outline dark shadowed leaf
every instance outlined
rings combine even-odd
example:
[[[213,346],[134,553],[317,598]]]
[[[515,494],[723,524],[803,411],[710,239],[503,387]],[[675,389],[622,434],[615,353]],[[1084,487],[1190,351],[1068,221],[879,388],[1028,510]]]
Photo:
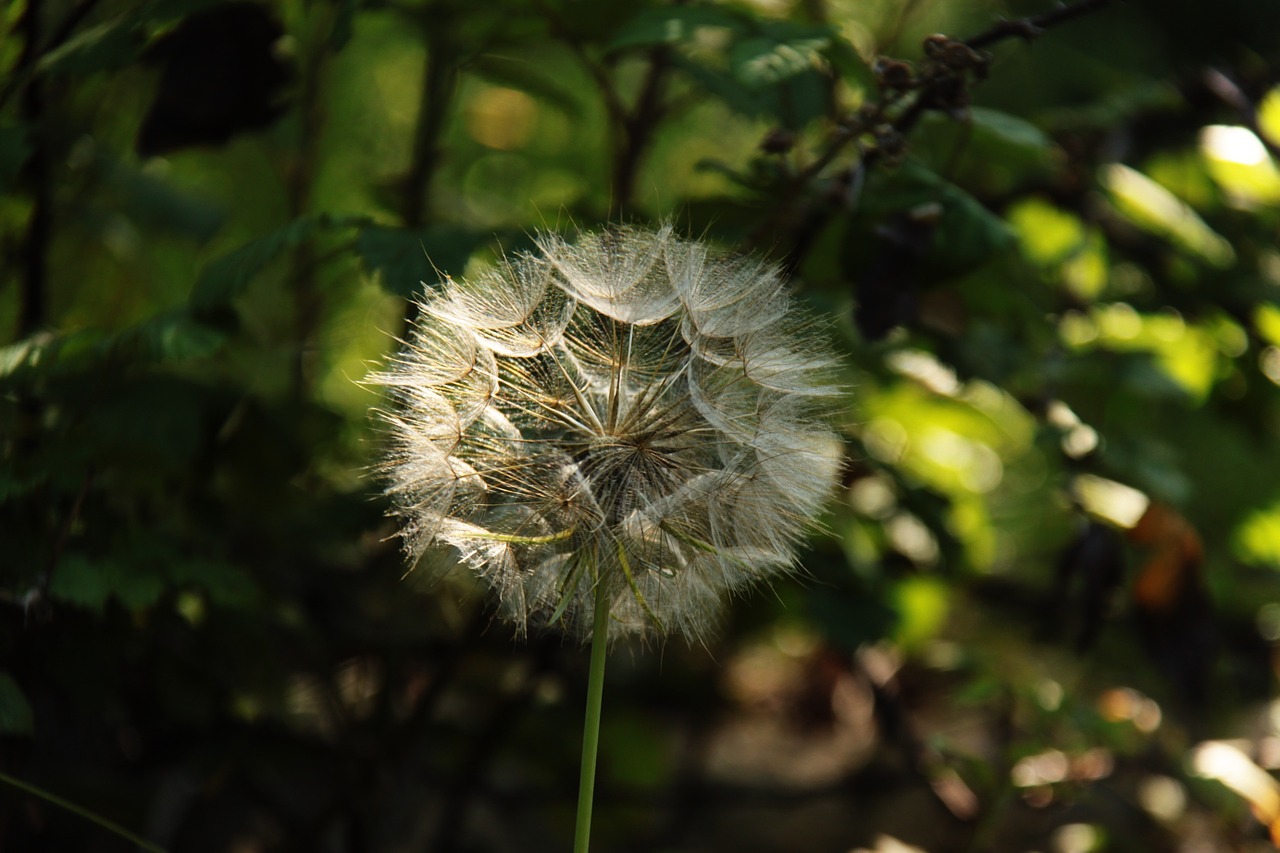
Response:
[[[21,169],[32,149],[28,129],[22,125],[0,125],[0,193],[8,192],[16,180]]]
[[[491,239],[491,235],[454,227],[434,227],[419,231],[374,225],[362,228],[356,248],[367,270],[378,275],[384,289],[397,295],[408,296],[418,293],[422,284],[433,285],[447,275],[461,275],[470,256]]]
[[[13,735],[26,735],[34,732],[34,717],[31,707],[21,689],[9,674],[0,671],[0,734]]]
[[[1012,230],[1001,218],[990,211],[972,196],[917,162],[909,161],[896,171],[878,176],[868,186],[861,215],[871,217],[876,221],[891,213],[919,210],[925,205],[937,205],[940,209],[932,242],[925,264],[927,269],[936,275],[955,275],[971,270],[1011,247],[1015,238]]]

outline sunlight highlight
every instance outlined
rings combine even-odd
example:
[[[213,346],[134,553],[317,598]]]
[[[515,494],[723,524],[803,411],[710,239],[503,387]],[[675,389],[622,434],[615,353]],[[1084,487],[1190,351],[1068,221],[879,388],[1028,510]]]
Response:
[[[1268,154],[1264,145],[1257,135],[1247,128],[1238,126],[1212,125],[1202,129],[1200,136],[1200,144],[1203,151],[1212,158],[1221,161],[1251,166],[1261,164],[1268,160]]]

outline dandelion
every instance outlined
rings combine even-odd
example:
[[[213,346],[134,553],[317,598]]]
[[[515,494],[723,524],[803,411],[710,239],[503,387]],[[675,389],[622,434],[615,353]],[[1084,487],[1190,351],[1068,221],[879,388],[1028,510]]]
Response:
[[[778,269],[756,259],[719,256],[702,243],[680,239],[668,224],[657,231],[623,227],[568,242],[554,234],[539,237],[537,253],[519,256],[425,298],[406,346],[373,382],[388,387],[395,406],[384,414],[392,446],[383,470],[411,560],[441,545],[488,587],[499,610],[521,632],[551,626],[593,643],[587,738],[584,742],[583,791],[589,824],[590,788],[605,646],[609,638],[679,633],[695,641],[711,630],[730,596],[794,565],[796,548],[834,485],[839,443],[823,419],[834,393],[833,359],[808,318],[794,305]],[[585,829],[579,825],[579,850],[585,850]]]

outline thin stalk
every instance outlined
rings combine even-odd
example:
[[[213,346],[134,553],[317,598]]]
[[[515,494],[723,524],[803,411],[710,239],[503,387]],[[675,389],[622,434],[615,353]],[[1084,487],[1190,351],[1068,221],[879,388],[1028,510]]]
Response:
[[[165,853],[164,849],[138,836],[116,823],[106,818],[35,785],[4,773],[0,773],[0,781],[69,811],[130,842],[149,853]]]
[[[605,671],[610,605],[606,585],[597,579],[595,594],[595,611],[586,706],[574,853],[587,853],[589,847],[591,822]]]
[[[331,50],[329,41],[333,27],[335,7],[326,5],[312,10],[303,23],[304,32],[301,54],[301,80],[298,98],[298,136],[286,180],[287,201],[290,219],[296,220],[310,212],[314,187],[320,163],[320,143],[326,118],[323,96],[324,79]],[[291,263],[292,286],[295,303],[295,356],[291,380],[293,393],[300,399],[307,395],[311,379],[312,341],[321,318],[323,307],[319,291],[315,245],[309,240],[302,240],[292,252]]]

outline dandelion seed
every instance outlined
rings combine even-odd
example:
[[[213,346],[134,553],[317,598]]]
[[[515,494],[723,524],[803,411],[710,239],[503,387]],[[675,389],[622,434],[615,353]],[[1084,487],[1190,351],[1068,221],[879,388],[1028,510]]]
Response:
[[[705,245],[676,237],[668,224],[656,231],[622,227],[569,242],[550,234],[538,238],[538,253],[516,257],[466,281],[447,280],[441,292],[426,298],[405,349],[372,382],[387,387],[395,405],[384,416],[392,446],[383,470],[409,556],[415,561],[430,547],[445,546],[490,588],[501,611],[520,631],[554,625],[582,638],[591,637],[596,612],[608,612],[610,636],[679,632],[694,640],[709,632],[730,596],[794,565],[796,547],[834,484],[840,445],[824,419],[833,393],[833,358],[789,296],[777,269],[754,259],[717,256]]]

